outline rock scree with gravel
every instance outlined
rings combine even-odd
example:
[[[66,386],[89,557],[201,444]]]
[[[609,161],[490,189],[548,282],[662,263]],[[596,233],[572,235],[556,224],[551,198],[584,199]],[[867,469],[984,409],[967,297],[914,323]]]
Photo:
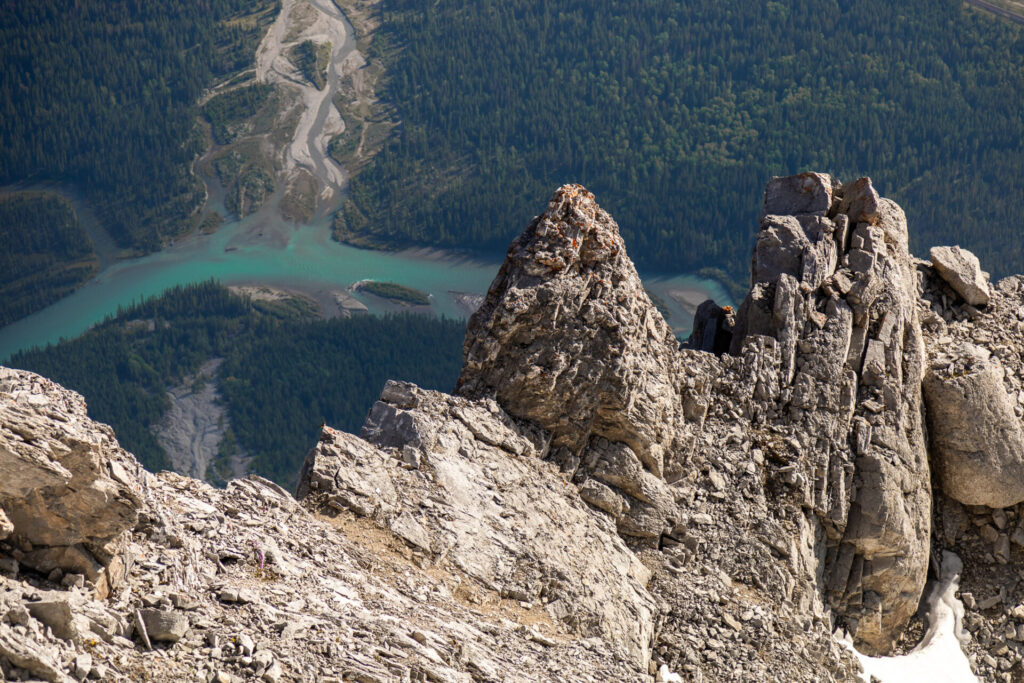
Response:
[[[119,446],[110,428],[89,420],[82,397],[30,372],[0,369],[0,680],[303,681],[862,681],[860,663],[836,636],[847,633],[861,653],[906,653],[923,633],[922,595],[953,553],[962,558],[963,648],[980,680],[1024,680],[1024,587],[1015,568],[1024,562],[1024,347],[1024,277],[992,284],[970,253],[958,247],[932,250],[930,262],[910,255],[905,213],[863,178],[845,184],[824,173],[771,179],[756,235],[750,292],[736,311],[706,301],[689,342],[680,345],[645,292],[614,221],[581,185],[564,185],[514,243],[486,297],[468,323],[458,388],[450,395],[389,381],[357,437],[325,426],[302,466],[296,496],[254,475],[218,489],[170,472],[150,474]]]

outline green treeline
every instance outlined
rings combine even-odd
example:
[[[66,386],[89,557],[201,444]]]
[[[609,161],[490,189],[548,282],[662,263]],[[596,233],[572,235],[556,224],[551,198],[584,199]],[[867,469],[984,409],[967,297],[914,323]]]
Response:
[[[79,223],[71,205],[57,194],[28,192],[0,197],[0,315],[0,326],[6,325],[48,305],[67,295],[96,273],[97,261],[92,242]]]
[[[321,422],[357,434],[370,408],[388,379],[408,380],[425,388],[452,391],[461,366],[461,345],[465,327],[464,321],[440,319],[422,315],[405,314],[380,317],[365,315],[339,320],[281,324],[262,331],[228,355],[220,370],[222,392],[225,397],[233,431],[243,449],[256,457],[255,472],[291,486],[295,481],[305,453],[314,445]]]
[[[764,184],[770,176],[809,170],[829,171],[846,180],[864,173],[907,210],[918,254],[931,245],[959,243],[975,251],[994,273],[1020,269],[1024,261],[1018,227],[1024,204],[1019,185],[1024,173],[1024,30],[964,8],[959,0],[794,0],[787,2],[756,0],[570,0],[548,4],[533,0],[453,0],[444,3],[386,0],[375,50],[388,65],[387,97],[397,108],[403,124],[371,166],[353,181],[350,200],[339,215],[337,233],[350,237],[493,250],[502,249],[542,207],[553,188],[564,182],[584,182],[620,223],[632,256],[644,267],[677,271],[717,266],[744,280]]]
[[[42,350],[19,353],[6,364],[40,373],[84,395],[92,417],[113,427],[121,444],[151,469],[167,468],[166,456],[150,431],[168,410],[167,388],[181,383],[210,358],[222,358],[218,380],[231,425],[222,452],[236,445],[254,458],[252,470],[287,486],[293,485],[304,455],[315,442],[321,422],[356,433],[388,377],[409,380],[428,388],[451,390],[459,372],[464,322],[409,315],[311,321],[278,309],[257,310],[250,302],[213,283],[180,287],[123,311],[73,340]]]
[[[190,165],[202,142],[195,127],[197,97],[216,79],[251,66],[258,41],[279,7],[279,0],[122,0],[33,0],[29,2],[6,2],[0,16],[0,183],[39,178],[61,179],[81,189],[120,245],[155,249],[165,237],[189,228],[188,220],[203,198],[202,187],[190,173]]]
[[[15,354],[6,364],[38,373],[82,394],[88,403],[90,416],[113,427],[122,445],[133,453],[148,467],[155,470],[168,467],[165,455],[150,431],[150,427],[158,423],[169,406],[166,389],[179,383],[208,359],[216,355],[251,327],[248,302],[232,295],[224,288],[208,284],[174,288],[160,298],[147,300],[92,328],[79,337],[44,349]]]

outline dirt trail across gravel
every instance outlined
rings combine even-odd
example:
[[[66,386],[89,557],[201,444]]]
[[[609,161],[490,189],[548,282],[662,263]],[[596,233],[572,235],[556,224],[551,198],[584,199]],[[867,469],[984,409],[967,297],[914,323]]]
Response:
[[[218,455],[219,447],[229,423],[225,408],[220,403],[216,380],[216,372],[223,359],[212,359],[203,364],[196,376],[186,378],[182,385],[169,390],[168,395],[171,405],[162,422],[154,431],[157,441],[167,454],[174,471],[202,479],[206,478],[210,464]],[[232,478],[246,474],[248,463],[244,457],[233,457],[229,466]]]

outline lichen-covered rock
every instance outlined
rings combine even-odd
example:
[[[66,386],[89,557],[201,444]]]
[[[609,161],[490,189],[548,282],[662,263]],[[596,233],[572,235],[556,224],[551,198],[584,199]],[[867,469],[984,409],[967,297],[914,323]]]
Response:
[[[134,474],[139,464],[119,446],[111,429],[88,418],[84,400],[78,395],[32,373],[0,367],[0,472],[0,505],[13,527],[10,539],[23,548],[19,561],[46,574],[56,568],[85,575],[102,597],[118,584],[125,570],[124,548],[126,531],[135,526],[142,503],[142,491]]]

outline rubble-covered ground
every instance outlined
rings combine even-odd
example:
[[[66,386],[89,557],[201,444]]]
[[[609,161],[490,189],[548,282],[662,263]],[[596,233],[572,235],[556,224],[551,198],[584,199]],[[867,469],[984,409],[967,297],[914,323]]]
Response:
[[[29,372],[0,369],[0,670],[7,680],[392,681],[814,681],[905,680],[907,668],[940,672],[950,680],[1024,681],[1024,326],[1024,280],[1009,277],[993,287],[971,253],[954,247],[933,249],[927,262],[909,255],[906,216],[863,178],[844,184],[822,173],[771,179],[757,236],[750,293],[738,311],[702,303],[688,347],[680,346],[644,291],[613,220],[581,186],[563,186],[517,240],[467,330],[462,374],[453,396],[389,381],[357,437],[325,426],[303,465],[296,497],[257,476],[231,482],[223,491],[177,474],[144,472],[107,427],[90,421],[81,397]]]
[[[155,514],[141,523],[128,545],[133,562],[122,587],[108,601],[95,601],[81,575],[7,571],[0,581],[0,611],[4,622],[0,650],[6,680],[64,680],[77,679],[171,681],[364,681],[577,680],[581,681],[642,680],[630,667],[606,654],[607,644],[597,638],[579,639],[559,628],[542,608],[499,595],[450,570],[441,570],[419,559],[401,539],[349,514],[330,519],[309,513],[277,486],[257,478],[233,481],[225,491],[167,472],[144,476],[146,498]],[[7,545],[3,554],[16,557],[17,549]],[[149,645],[135,616],[147,626]]]

